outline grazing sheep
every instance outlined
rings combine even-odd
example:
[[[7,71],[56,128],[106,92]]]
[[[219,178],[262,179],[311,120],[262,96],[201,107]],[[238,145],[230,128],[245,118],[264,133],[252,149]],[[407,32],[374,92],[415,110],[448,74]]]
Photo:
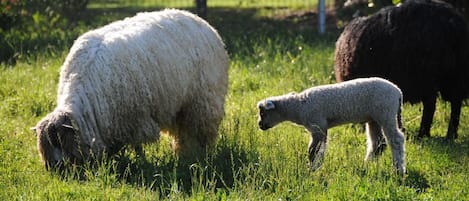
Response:
[[[401,116],[402,96],[400,89],[389,81],[379,78],[362,78],[340,83],[315,87],[306,90],[298,94],[294,93],[265,99],[258,103],[259,112],[259,126],[262,130],[266,130],[284,121],[290,121],[297,124],[302,125],[311,133],[311,140],[309,144],[309,159],[314,169],[318,168],[321,165],[326,147],[327,135],[327,130],[332,127],[347,123],[356,123],[367,122],[367,141],[368,145],[365,160],[369,160],[380,154],[384,147],[383,133],[386,141],[391,145],[393,157],[393,164],[401,174],[405,173],[405,149],[404,145],[405,141],[404,134],[401,132],[402,124]]]
[[[227,90],[229,61],[224,45],[216,30],[200,18],[188,12],[169,9],[158,12],[139,13],[134,17],[124,19],[86,33],[76,40],[61,68],[56,108],[36,125],[39,153],[47,168],[53,167],[66,161],[79,164],[87,160],[101,157],[104,153],[112,155],[126,145],[131,145],[140,149],[141,144],[158,141],[160,131],[167,131],[174,139],[174,150],[182,156],[199,156],[216,139],[218,126],[224,114],[224,101]]]
[[[408,0],[399,7],[389,7],[382,9],[374,15],[355,19],[346,26],[336,43],[335,60],[335,70],[336,80],[339,82],[360,77],[382,77],[391,81],[400,87],[404,96],[404,100],[412,103],[423,102],[423,113],[418,137],[430,136],[430,130],[435,109],[436,100],[439,92],[444,100],[451,102],[451,115],[446,138],[451,139],[456,139],[462,102],[469,94],[469,69],[468,32],[465,19],[449,5],[441,2],[426,0],[412,1]]]

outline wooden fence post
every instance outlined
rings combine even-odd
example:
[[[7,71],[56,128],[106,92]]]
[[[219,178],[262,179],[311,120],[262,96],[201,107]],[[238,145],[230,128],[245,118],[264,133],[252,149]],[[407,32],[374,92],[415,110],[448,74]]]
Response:
[[[325,0],[319,0],[318,5],[318,29],[320,34],[324,34],[325,32],[326,13],[326,9]]]

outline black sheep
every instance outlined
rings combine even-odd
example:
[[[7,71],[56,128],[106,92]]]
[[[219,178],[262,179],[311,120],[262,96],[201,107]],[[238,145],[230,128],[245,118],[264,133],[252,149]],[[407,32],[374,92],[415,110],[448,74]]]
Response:
[[[377,76],[385,78],[397,84],[403,92],[404,100],[412,103],[423,102],[423,113],[418,137],[429,136],[438,92],[443,99],[451,103],[451,115],[446,138],[451,139],[456,139],[462,102],[469,94],[469,76],[468,31],[466,23],[462,15],[448,4],[439,1],[423,0],[414,1],[407,1],[400,6],[383,8],[373,15],[354,19],[345,28],[336,43],[335,60],[335,75],[338,82],[355,78]]]

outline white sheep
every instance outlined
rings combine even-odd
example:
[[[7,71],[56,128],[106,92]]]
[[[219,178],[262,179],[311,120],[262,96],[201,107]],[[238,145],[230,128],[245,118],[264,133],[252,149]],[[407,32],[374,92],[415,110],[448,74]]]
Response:
[[[366,122],[367,143],[368,145],[365,160],[369,160],[380,154],[384,147],[383,134],[387,143],[391,146],[393,158],[393,164],[397,169],[400,174],[405,173],[405,149],[404,145],[405,141],[404,134],[400,129],[402,128],[401,110],[402,104],[402,94],[399,88],[389,81],[379,78],[362,78],[335,84],[313,87],[298,94],[292,93],[285,95],[267,98],[258,103],[259,112],[259,126],[262,130],[266,130],[284,121],[289,121],[305,127],[311,134],[311,140],[309,144],[309,159],[314,170],[321,165],[326,147],[327,133],[328,128],[347,123],[359,123]]]
[[[214,142],[218,134],[218,127],[224,114],[224,104],[228,81],[229,59],[223,43],[216,30],[199,17],[188,12],[172,9],[155,12],[140,13],[133,17],[118,21],[84,34],[75,41],[61,69],[57,99],[57,107],[37,124],[36,129],[39,153],[47,167],[53,167],[67,160],[78,164],[92,158],[101,157],[104,153],[113,154],[127,144],[139,148],[141,144],[157,141],[161,131],[167,131],[174,139],[173,149],[182,156],[197,156],[205,152],[207,146]]]

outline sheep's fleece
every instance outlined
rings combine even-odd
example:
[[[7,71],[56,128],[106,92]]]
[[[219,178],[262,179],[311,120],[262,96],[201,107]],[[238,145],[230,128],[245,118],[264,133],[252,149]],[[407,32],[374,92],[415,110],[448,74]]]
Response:
[[[370,160],[382,152],[385,144],[383,137],[390,145],[392,150],[394,165],[400,173],[405,173],[405,142],[404,135],[400,129],[402,126],[401,111],[402,103],[402,94],[399,88],[391,82],[381,78],[361,78],[340,83],[313,87],[298,94],[294,93],[268,98],[263,100],[258,103],[259,113],[259,127],[263,130],[267,130],[284,121],[289,121],[305,127],[311,134],[311,140],[309,144],[309,158],[314,169],[321,165],[326,147],[327,133],[328,128],[347,123],[367,123],[367,136],[368,146],[366,160]]]
[[[104,153],[113,154],[128,144],[138,148],[144,143],[158,141],[160,131],[167,131],[174,139],[173,145],[176,152],[182,155],[191,155],[205,151],[206,147],[214,142],[218,133],[218,126],[224,114],[224,103],[227,90],[229,61],[223,42],[215,29],[202,19],[188,12],[172,9],[167,9],[163,11],[140,13],[133,17],[112,23],[101,28],[87,32],[78,38],[73,45],[61,69],[56,108],[38,123],[35,128],[38,136],[38,150],[47,168],[67,160],[76,163],[81,163],[90,158],[101,157]]]
[[[413,103],[423,102],[423,108],[418,137],[429,137],[438,96],[451,103],[451,112],[446,134],[447,139],[457,139],[462,106],[465,99],[469,98],[469,31],[466,20],[457,10],[450,5],[438,0],[407,0],[399,6],[392,6],[383,8],[372,15],[365,17],[356,18],[347,25],[337,40],[334,59],[335,63],[334,69],[337,82],[363,77],[381,77],[389,80],[396,84],[403,91],[404,100]]]

